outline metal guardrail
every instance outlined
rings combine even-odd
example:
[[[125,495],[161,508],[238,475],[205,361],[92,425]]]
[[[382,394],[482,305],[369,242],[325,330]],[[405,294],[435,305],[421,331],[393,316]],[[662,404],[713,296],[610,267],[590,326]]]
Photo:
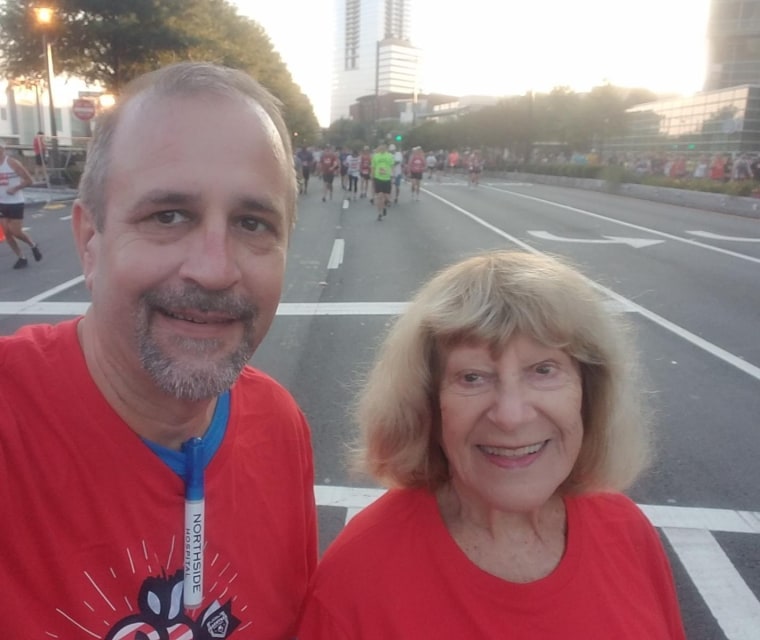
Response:
[[[44,182],[48,188],[61,186],[68,187],[75,186],[84,164],[90,137],[82,137],[60,136],[54,139],[48,135],[43,138],[44,148],[42,170],[44,178]],[[12,143],[6,145],[6,149],[13,151],[20,155],[26,167],[32,174],[35,168],[34,159],[34,148],[32,144],[24,144]]]

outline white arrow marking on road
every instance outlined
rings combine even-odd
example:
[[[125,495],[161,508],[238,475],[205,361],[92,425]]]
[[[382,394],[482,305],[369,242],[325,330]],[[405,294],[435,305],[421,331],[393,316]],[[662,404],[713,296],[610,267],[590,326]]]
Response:
[[[685,233],[709,239],[742,242],[749,242],[760,243],[760,238],[743,237],[729,236],[721,235],[706,231],[692,230]]]
[[[657,240],[638,238],[631,238],[611,236],[601,236],[605,239],[589,239],[567,238],[560,237],[548,232],[544,231],[529,230],[527,233],[541,239],[570,243],[612,244],[626,244],[634,248],[641,248],[665,242],[662,240]]]

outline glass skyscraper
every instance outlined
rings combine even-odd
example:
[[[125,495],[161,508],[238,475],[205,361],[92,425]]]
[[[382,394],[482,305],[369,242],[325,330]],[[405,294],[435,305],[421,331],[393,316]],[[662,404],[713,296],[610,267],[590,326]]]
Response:
[[[360,97],[372,94],[398,93],[413,94],[417,90],[418,74],[420,59],[419,50],[411,45],[411,0],[336,0],[336,40],[334,44],[334,55],[331,100],[331,121],[349,116],[349,107]]]
[[[760,0],[712,0],[708,29],[709,51],[707,76],[704,87],[706,91],[748,84],[753,85],[760,85]]]

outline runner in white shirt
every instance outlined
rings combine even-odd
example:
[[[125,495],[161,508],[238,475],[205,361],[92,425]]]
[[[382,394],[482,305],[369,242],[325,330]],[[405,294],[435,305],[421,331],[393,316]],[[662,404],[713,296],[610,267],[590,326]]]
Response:
[[[5,143],[0,140],[0,222],[8,245],[18,258],[13,268],[18,269],[28,267],[28,262],[17,242],[18,239],[29,245],[36,261],[41,261],[42,255],[36,244],[23,229],[24,206],[25,200],[22,190],[33,183],[32,176],[19,161],[7,155],[5,148]]]

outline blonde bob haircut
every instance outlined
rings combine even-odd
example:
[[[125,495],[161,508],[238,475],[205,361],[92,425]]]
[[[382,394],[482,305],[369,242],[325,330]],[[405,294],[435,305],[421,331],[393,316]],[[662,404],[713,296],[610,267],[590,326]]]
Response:
[[[650,422],[643,406],[632,344],[624,321],[608,309],[598,289],[578,271],[556,257],[504,250],[480,254],[444,269],[421,288],[387,336],[357,402],[356,417],[360,430],[360,442],[354,453],[354,467],[368,473],[384,485],[394,487],[422,487],[434,491],[449,481],[448,463],[440,445],[439,389],[448,351],[460,344],[486,344],[497,356],[516,333],[528,335],[548,346],[562,349],[579,363],[583,387],[582,414],[584,432],[581,450],[570,475],[558,489],[561,494],[606,490],[621,490],[629,486],[650,461]]]

